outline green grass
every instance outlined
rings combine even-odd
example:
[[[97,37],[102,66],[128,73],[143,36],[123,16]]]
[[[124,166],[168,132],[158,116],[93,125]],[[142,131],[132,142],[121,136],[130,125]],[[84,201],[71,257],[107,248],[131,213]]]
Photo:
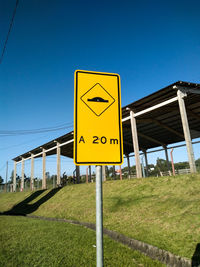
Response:
[[[199,231],[200,227],[200,175],[187,175],[172,177],[167,177],[143,179],[135,179],[129,180],[104,182],[103,189],[104,202],[103,206],[104,214],[104,227],[124,234],[128,236],[148,243],[169,251],[177,255],[191,258],[195,250],[197,244],[200,243]],[[44,203],[41,200],[49,191],[44,192],[26,206],[26,211],[39,216],[63,218],[95,223],[95,184],[82,184],[66,187],[57,192],[54,196]],[[10,209],[12,205],[19,202],[29,194],[27,193],[14,193],[4,194],[0,194],[0,210],[3,211]],[[37,205],[39,199],[42,204],[36,209],[31,210],[31,207],[35,207],[33,204]]]
[[[19,266],[48,266],[46,267],[55,266],[74,266],[96,266],[95,232],[83,227],[61,222],[44,221],[30,218],[10,216],[1,216],[0,219],[0,266],[12,267]],[[104,260],[105,266],[165,266],[153,260],[114,241],[104,236]]]

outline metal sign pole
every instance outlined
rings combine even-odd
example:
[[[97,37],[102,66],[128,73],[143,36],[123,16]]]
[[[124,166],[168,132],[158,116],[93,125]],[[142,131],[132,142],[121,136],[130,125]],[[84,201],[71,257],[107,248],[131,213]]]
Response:
[[[102,198],[102,166],[96,166],[96,259],[97,267],[103,267],[103,223]]]

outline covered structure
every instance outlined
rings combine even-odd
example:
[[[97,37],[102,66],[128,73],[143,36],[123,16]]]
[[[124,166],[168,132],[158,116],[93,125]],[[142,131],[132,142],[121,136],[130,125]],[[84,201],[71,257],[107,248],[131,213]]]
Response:
[[[146,164],[148,166],[147,155],[149,149],[162,146],[165,151],[167,163],[168,161],[168,155],[167,151],[168,145],[183,141],[186,143],[188,158],[191,172],[196,172],[196,169],[194,155],[192,144],[192,139],[200,137],[200,84],[179,81],[128,105],[122,108],[123,141],[124,145],[124,154],[126,154],[128,166],[130,166],[129,159],[129,155],[134,152],[136,167],[136,175],[138,178],[142,177],[142,173],[140,161],[140,151],[144,152]],[[13,183],[14,191],[16,190],[16,166],[20,161],[22,164],[22,177],[21,188],[23,191],[24,181],[24,161],[30,159],[31,161],[31,187],[33,186],[34,170],[34,157],[42,157],[43,161],[43,188],[46,189],[45,164],[45,158],[49,155],[57,154],[57,185],[60,185],[60,154],[73,159],[73,132],[70,132],[36,148],[14,158],[14,179]]]

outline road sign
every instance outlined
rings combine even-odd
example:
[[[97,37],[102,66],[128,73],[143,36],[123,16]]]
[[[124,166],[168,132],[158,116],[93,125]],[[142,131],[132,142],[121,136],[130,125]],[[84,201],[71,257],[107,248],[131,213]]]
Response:
[[[75,98],[74,123],[75,121],[74,130],[74,161],[76,165],[118,165],[123,163],[122,125],[121,122],[121,98],[120,77],[118,74],[95,72],[77,70],[75,73]]]

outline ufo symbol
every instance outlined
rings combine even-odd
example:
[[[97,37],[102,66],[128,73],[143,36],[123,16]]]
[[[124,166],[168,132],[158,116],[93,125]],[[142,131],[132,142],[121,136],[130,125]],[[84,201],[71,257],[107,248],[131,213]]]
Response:
[[[109,101],[104,99],[100,97],[95,97],[91,99],[87,99],[87,101],[92,102],[109,102]]]

